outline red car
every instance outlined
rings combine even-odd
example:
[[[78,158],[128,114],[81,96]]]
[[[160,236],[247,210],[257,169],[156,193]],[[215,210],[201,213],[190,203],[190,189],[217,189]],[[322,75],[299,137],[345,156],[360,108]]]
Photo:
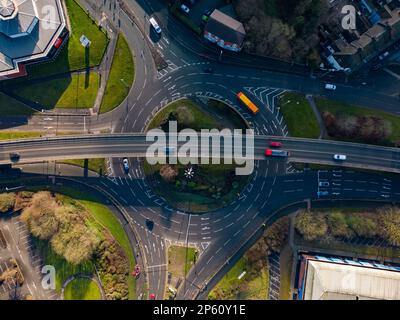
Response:
[[[282,146],[282,143],[280,142],[279,142],[274,141],[270,142],[269,146],[272,147],[278,148]]]
[[[156,297],[155,294],[151,293],[153,294],[150,294],[150,300],[155,300]]]
[[[63,41],[63,39],[61,38],[59,38],[55,41],[54,46],[57,50],[61,45]]]
[[[268,156],[272,156],[272,149],[266,149],[265,151],[265,155]]]
[[[132,273],[133,276],[138,277],[140,274],[140,266],[138,265],[136,265],[134,271]]]

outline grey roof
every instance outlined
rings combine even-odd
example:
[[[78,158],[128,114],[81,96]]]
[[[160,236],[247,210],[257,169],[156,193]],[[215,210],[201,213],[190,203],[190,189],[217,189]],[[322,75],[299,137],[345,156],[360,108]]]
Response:
[[[18,63],[36,59],[46,57],[52,46],[65,26],[65,18],[60,0],[1,0],[0,2],[0,76],[18,72]],[[14,9],[10,16],[3,16],[1,13],[3,7],[6,12],[10,5],[8,1],[12,2]]]
[[[217,9],[215,9],[210,16],[206,26],[205,30],[218,37],[224,40],[225,42],[229,42],[241,45],[245,37],[245,31],[242,23],[225,14]]]

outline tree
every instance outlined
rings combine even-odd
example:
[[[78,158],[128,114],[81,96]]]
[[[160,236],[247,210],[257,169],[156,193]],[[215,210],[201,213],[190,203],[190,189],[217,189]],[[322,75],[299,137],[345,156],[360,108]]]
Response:
[[[32,198],[31,205],[23,210],[21,217],[21,220],[27,224],[30,230],[33,235],[42,239],[49,239],[57,232],[59,225],[58,219],[56,218],[55,213],[57,206],[56,202],[49,192],[37,192]]]
[[[380,226],[382,230],[382,236],[391,244],[396,246],[400,246],[400,210],[398,207],[388,206],[378,210]]]
[[[327,233],[328,227],[326,222],[325,215],[321,214],[313,214],[309,211],[303,210],[296,217],[295,226],[297,231],[307,240],[314,240],[319,239]]]
[[[174,182],[176,178],[178,175],[178,171],[175,167],[171,165],[165,164],[166,165],[162,165],[159,171],[161,177],[167,182]]]

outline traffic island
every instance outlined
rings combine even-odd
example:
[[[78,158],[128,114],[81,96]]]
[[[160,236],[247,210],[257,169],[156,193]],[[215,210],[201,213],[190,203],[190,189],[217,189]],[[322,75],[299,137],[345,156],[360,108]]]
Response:
[[[241,175],[236,175],[235,170],[238,166],[234,164],[224,164],[222,159],[220,164],[195,164],[191,165],[175,164],[159,164],[151,165],[144,159],[143,170],[147,180],[155,193],[166,200],[168,204],[186,212],[206,212],[217,209],[226,205],[237,199],[249,180],[249,176]],[[246,124],[234,109],[220,102],[208,101],[201,106],[193,101],[185,98],[172,103],[159,111],[150,123],[147,129],[160,128],[167,132],[169,121],[177,120],[178,130],[189,128],[199,131],[203,129],[214,129],[233,128],[246,129]]]

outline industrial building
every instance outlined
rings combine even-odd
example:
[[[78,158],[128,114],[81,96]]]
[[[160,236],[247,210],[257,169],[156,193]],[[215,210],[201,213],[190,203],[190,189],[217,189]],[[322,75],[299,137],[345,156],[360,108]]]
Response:
[[[392,300],[396,300],[400,299],[400,266],[383,264],[375,261],[362,260],[328,256],[317,255],[301,254],[299,261],[296,280],[297,286],[297,298],[301,300],[365,300],[369,299]]]

